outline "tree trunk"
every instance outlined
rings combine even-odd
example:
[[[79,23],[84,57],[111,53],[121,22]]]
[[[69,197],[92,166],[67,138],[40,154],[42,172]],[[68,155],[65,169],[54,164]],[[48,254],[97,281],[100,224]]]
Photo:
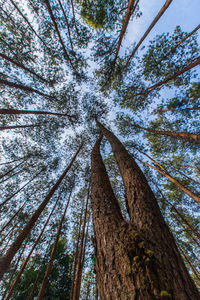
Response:
[[[133,96],[145,95],[149,93],[162,85],[174,79],[178,76],[195,67],[200,64],[200,57],[197,57],[194,61],[187,66],[173,74],[174,75],[169,76],[163,80],[146,89],[135,95]]]
[[[59,199],[60,195],[59,196],[56,201],[51,212],[48,217],[39,235],[31,249],[28,255],[22,265],[20,270],[17,275],[9,290],[8,294],[6,296],[5,300],[7,300],[11,299],[12,294],[23,272],[34,250],[38,244],[43,234],[45,229],[48,224],[51,217],[55,209]]]
[[[22,115],[20,114],[25,115],[29,114],[34,115],[49,115],[60,116],[67,117],[71,118],[75,116],[71,116],[67,114],[51,112],[41,111],[24,110],[12,109],[0,109],[0,114],[5,115]]]
[[[134,124],[133,126],[155,134],[169,136],[178,139],[186,140],[190,142],[191,143],[200,144],[200,136],[199,134],[195,134],[186,132],[179,132],[165,131],[155,130],[148,128],[147,128]]]
[[[20,62],[14,60],[6,55],[2,53],[0,53],[0,57],[1,57],[6,60],[17,66],[22,69],[23,69],[28,72],[35,76],[41,80],[49,84],[50,84],[50,82],[41,76],[36,73],[32,70],[26,67],[21,63],[18,63]]]
[[[194,267],[190,261],[187,256],[184,252],[182,248],[179,246],[180,251],[185,260],[191,269],[198,280],[200,281],[200,276],[197,271],[196,271]]]
[[[193,108],[178,108],[166,109],[162,109],[158,111],[162,113],[164,112],[171,111],[173,112],[174,110],[175,112],[178,111],[178,112],[187,111],[200,110],[200,107],[195,107]]]
[[[96,239],[95,254],[95,266],[97,274],[97,279],[100,295],[102,299],[130,299],[135,297],[139,300],[170,298],[176,300],[195,300],[199,299],[198,292],[189,275],[186,269],[179,253],[173,237],[165,223],[156,200],[142,172],[132,157],[117,138],[97,121],[98,126],[110,143],[124,183],[130,218],[130,222],[128,225],[123,219],[117,201],[113,193],[99,150],[100,140],[96,143],[92,153],[92,203],[94,230]]]
[[[8,81],[9,80],[0,79],[0,84],[9,86],[10,87],[23,90],[27,92],[32,92],[37,94],[41,96],[48,97],[46,98],[54,99],[53,97],[43,93],[35,89],[28,86],[23,85]]]
[[[49,261],[41,286],[37,300],[42,300],[43,296],[44,296],[45,290],[49,275],[51,271],[52,266],[55,253],[56,249],[59,239],[62,227],[65,217],[70,200],[73,188],[73,186],[72,185],[71,190],[68,199],[67,203],[66,204],[65,209],[60,222],[56,236],[56,237],[51,253]]]
[[[0,130],[8,130],[17,129],[32,128],[38,127],[42,126],[39,124],[31,125],[33,124],[29,125],[23,125],[9,126],[0,127]]]
[[[164,13],[172,2],[172,0],[166,0],[165,4],[163,6],[160,10],[156,17],[155,17],[153,21],[145,33],[136,46],[129,57],[126,64],[125,68],[127,68],[128,65],[130,61],[133,57],[135,54],[137,50],[148,35],[152,29],[156,24],[160,18]]]
[[[25,169],[20,169],[20,170],[16,172],[7,178],[1,181],[0,184],[4,183],[5,182],[11,178],[15,177],[14,176],[19,174],[23,172],[24,170]]]
[[[25,162],[23,161],[21,162],[17,165],[8,171],[4,174],[0,176],[0,180],[1,179],[6,176],[10,173],[17,168],[22,164]]]
[[[16,253],[19,249],[24,240],[31,231],[39,217],[52,197],[62,181],[65,176],[70,169],[82,147],[82,143],[79,148],[69,164],[63,173],[52,188],[51,189],[46,197],[32,216],[24,228],[13,243],[7,252],[4,256],[0,258],[0,279],[1,279],[8,268],[12,260]]]

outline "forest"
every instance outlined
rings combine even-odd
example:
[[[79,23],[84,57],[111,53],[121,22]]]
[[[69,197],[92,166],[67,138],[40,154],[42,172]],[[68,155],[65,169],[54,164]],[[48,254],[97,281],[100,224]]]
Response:
[[[198,13],[200,6],[197,0],[191,2],[178,0],[120,0],[0,0],[0,206],[0,299],[27,300],[168,300],[200,300],[200,103],[200,87],[199,72],[200,58]]]

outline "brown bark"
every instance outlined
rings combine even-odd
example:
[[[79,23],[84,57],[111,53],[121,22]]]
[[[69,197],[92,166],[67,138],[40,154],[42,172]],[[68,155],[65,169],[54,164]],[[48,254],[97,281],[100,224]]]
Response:
[[[133,126],[155,134],[169,136],[177,139],[181,139],[189,141],[191,143],[200,144],[200,135],[198,134],[191,133],[187,132],[177,132],[167,131],[155,130],[148,128],[143,127],[136,124]]]
[[[44,200],[33,214],[28,222],[24,228],[13,243],[7,252],[4,256],[0,258],[0,279],[1,279],[8,268],[12,260],[16,253],[19,249],[24,240],[28,235],[31,231],[42,212],[52,197],[67,173],[70,169],[82,147],[82,143],[79,148],[73,157],[70,163],[64,171],[63,173],[51,189]]]
[[[45,291],[45,290],[49,275],[51,271],[52,266],[55,253],[56,249],[59,239],[62,227],[65,217],[70,200],[73,188],[73,186],[72,186],[68,199],[67,203],[66,204],[65,209],[60,222],[56,236],[56,237],[51,253],[48,265],[41,285],[39,293],[37,299],[40,300],[43,298]]]
[[[34,33],[43,44],[47,47],[46,43],[44,42],[40,36],[41,35],[38,35],[36,31],[34,29],[31,24],[21,11],[14,1],[12,0],[10,0],[12,4],[17,10],[19,13],[29,26],[29,28],[30,28],[33,33],[34,31]]]
[[[72,41],[70,28],[68,20],[65,12],[61,2],[62,1],[58,0],[58,2],[63,13],[65,20],[67,26],[69,39],[72,50],[73,52],[73,42]]]
[[[177,170],[177,172],[188,179],[196,184],[200,185],[200,182],[199,182],[188,176],[184,173],[179,170]]]
[[[88,209],[88,205],[90,189],[90,185],[88,188],[88,192],[86,202],[85,212],[83,222],[81,237],[79,250],[77,262],[76,269],[76,274],[74,286],[73,298],[71,299],[75,300],[79,300],[80,294],[82,270],[83,249],[84,245],[85,231],[86,221]]]
[[[190,70],[200,64],[200,57],[197,57],[194,61],[179,71],[178,71],[172,75],[159,82],[148,88],[133,96],[145,95],[149,93],[157,88],[170,81],[171,80],[175,79],[178,76]]]
[[[17,168],[22,164],[25,162],[23,161],[21,162],[17,165],[8,171],[4,174],[0,176],[0,180],[1,179],[6,176],[10,173]]]
[[[107,174],[100,155],[99,148],[100,141],[97,142],[92,153],[92,205],[94,230],[96,239],[95,252],[95,266],[97,274],[97,280],[101,299],[130,299],[134,295],[138,300],[161,299],[164,291],[171,295],[171,299],[178,300],[195,299],[199,299],[198,292],[189,275],[185,267],[177,248],[173,237],[165,223],[156,200],[147,182],[145,177],[132,157],[117,138],[97,121],[98,126],[110,143],[124,183],[130,218],[130,222],[128,225],[122,218],[120,209],[116,209],[116,199],[111,188]]]
[[[136,46],[129,57],[126,64],[125,68],[127,68],[128,65],[130,61],[133,57],[135,54],[137,50],[148,35],[152,29],[156,24],[160,18],[164,13],[172,2],[172,0],[166,0],[165,4],[163,6],[160,10],[156,17],[155,17],[153,21],[145,33]]]
[[[34,124],[36,125],[30,124],[32,125],[22,125],[10,126],[6,126],[0,127],[0,130],[8,130],[17,129],[32,128],[39,127],[42,125],[38,124]]]
[[[53,97],[43,93],[35,89],[28,86],[23,85],[8,81],[9,80],[0,79],[0,84],[8,86],[14,88],[23,90],[27,92],[35,93],[41,96],[43,96],[49,98],[53,98]]]
[[[34,250],[38,244],[43,234],[45,229],[48,224],[51,217],[55,209],[59,199],[59,197],[58,197],[54,205],[52,210],[47,219],[40,233],[31,249],[28,255],[22,265],[20,270],[17,275],[9,290],[8,294],[6,296],[5,300],[9,300],[10,299],[15,288],[26,266],[29,261],[30,258]]]
[[[200,276],[190,261],[187,256],[183,249],[179,246],[179,249],[182,255],[189,266],[198,280],[200,281]]]
[[[20,62],[14,60],[6,55],[2,53],[0,53],[0,57],[1,57],[6,60],[17,66],[22,69],[23,69],[28,72],[35,76],[41,80],[49,84],[50,84],[50,82],[41,76],[36,73],[32,70],[28,68],[21,63],[18,63]]]
[[[3,205],[4,205],[17,194],[22,190],[30,183],[36,178],[37,178],[39,174],[43,171],[45,170],[43,169],[39,172],[31,179],[24,185],[13,194],[10,196],[0,204],[0,210]]]
[[[12,109],[0,109],[0,114],[6,115],[4,114],[13,115],[11,114],[18,115],[24,114],[25,115],[29,114],[34,115],[52,115],[57,116],[70,117],[68,118],[74,117],[67,114],[51,112],[41,111],[24,110]]]

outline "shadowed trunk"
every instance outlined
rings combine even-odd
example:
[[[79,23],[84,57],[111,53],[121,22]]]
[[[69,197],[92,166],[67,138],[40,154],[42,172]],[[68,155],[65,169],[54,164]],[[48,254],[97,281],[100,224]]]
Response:
[[[13,258],[21,246],[24,240],[28,235],[34,226],[39,217],[52,197],[67,173],[69,171],[82,147],[82,143],[79,148],[69,164],[63,173],[52,188],[51,189],[46,197],[32,216],[24,228],[13,243],[12,244],[7,252],[4,256],[0,258],[0,279],[1,279],[8,268]]]
[[[0,130],[8,130],[17,129],[32,128],[40,127],[42,125],[38,124],[34,124],[36,125],[30,124],[32,125],[23,125],[9,126],[0,127]]]
[[[161,299],[167,297],[176,300],[195,300],[199,299],[198,292],[189,275],[185,267],[176,245],[173,237],[165,223],[156,200],[142,172],[132,157],[113,133],[97,122],[98,127],[110,143],[124,183],[130,218],[130,222],[128,225],[122,218],[121,213],[116,204],[116,199],[111,188],[107,174],[100,155],[99,149],[100,141],[96,143],[92,153],[92,203],[94,230],[96,239],[95,246],[95,266],[97,274],[98,287],[102,299],[131,299],[134,295],[139,300]]]
[[[0,180],[1,179],[6,176],[10,173],[17,168],[22,164],[25,162],[23,161],[21,162],[17,165],[8,171],[4,174],[0,176]]]
[[[68,118],[74,117],[67,114],[61,113],[50,112],[42,111],[23,110],[13,109],[0,109],[0,114],[6,115],[5,114],[11,115],[15,114],[13,115],[29,115],[27,114],[36,115],[52,115],[57,116],[70,117]]]
[[[125,67],[127,68],[128,65],[130,61],[133,57],[135,54],[137,50],[148,35],[152,29],[156,24],[160,18],[164,13],[172,2],[172,0],[166,0],[166,1],[164,5],[160,10],[156,17],[155,17],[153,21],[145,33],[136,46],[132,52],[128,59]]]
[[[163,135],[172,137],[177,139],[181,139],[189,141],[191,143],[200,144],[200,136],[199,134],[195,134],[186,132],[177,132],[167,131],[155,130],[148,128],[143,127],[136,124],[133,125],[133,126],[155,134],[159,135]]]

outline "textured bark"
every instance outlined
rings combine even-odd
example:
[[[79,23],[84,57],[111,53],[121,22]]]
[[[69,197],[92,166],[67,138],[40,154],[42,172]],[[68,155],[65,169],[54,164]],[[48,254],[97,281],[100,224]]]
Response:
[[[149,93],[157,88],[170,81],[171,80],[175,79],[178,76],[190,70],[200,64],[200,57],[197,57],[194,61],[179,71],[170,76],[169,76],[163,80],[148,88],[133,96],[145,95]]]
[[[83,222],[82,231],[80,240],[80,244],[78,256],[76,268],[76,273],[75,280],[74,284],[73,300],[79,300],[80,294],[82,270],[82,266],[83,260],[82,262],[83,256],[83,249],[84,245],[85,231],[86,221],[88,209],[88,203],[89,199],[90,185],[88,188],[88,192],[87,197],[85,211]]]
[[[42,126],[38,124],[32,125],[33,124],[29,125],[23,125],[9,126],[0,127],[0,130],[8,130],[17,129],[32,128],[38,127]]]
[[[40,233],[31,249],[28,255],[22,265],[20,270],[17,275],[9,290],[8,294],[6,296],[5,300],[9,300],[10,299],[17,284],[27,264],[28,263],[31,256],[34,250],[38,244],[43,234],[45,229],[48,224],[51,217],[55,209],[59,199],[59,197],[58,196],[57,200],[54,205],[52,210],[47,219]]]
[[[65,209],[60,222],[56,236],[56,237],[51,253],[49,261],[41,286],[37,299],[40,300],[43,298],[45,291],[45,290],[49,275],[50,274],[53,263],[53,261],[56,249],[59,239],[62,227],[65,217],[70,200],[73,188],[73,186],[72,186],[68,199],[67,203],[66,204]]]
[[[167,131],[155,130],[148,128],[147,128],[134,124],[134,127],[136,127],[152,133],[154,134],[161,135],[169,136],[177,139],[186,140],[190,142],[191,143],[200,144],[200,135],[198,134],[191,133],[187,132],[177,132]]]
[[[1,279],[8,268],[12,260],[16,253],[19,249],[24,240],[28,235],[31,231],[39,217],[54,194],[67,173],[69,171],[82,147],[82,143],[79,148],[69,164],[63,173],[52,188],[51,189],[46,197],[32,216],[24,228],[13,243],[7,252],[4,256],[0,258],[0,279]]]
[[[113,193],[99,150],[100,140],[96,143],[92,153],[92,203],[94,230],[96,241],[94,242],[95,248],[95,265],[99,290],[101,299],[120,299],[127,300],[135,297],[139,300],[162,299],[162,294],[171,294],[171,299],[178,300],[199,299],[198,292],[187,271],[180,255],[173,237],[165,223],[156,200],[147,182],[145,177],[140,169],[121,143],[115,136],[98,122],[96,123],[110,143],[124,183],[130,218],[130,223],[128,224],[123,220],[117,201]]]
[[[8,171],[4,174],[0,176],[0,180],[1,179],[9,174],[14,170],[20,166],[20,165],[24,163],[24,161],[21,162],[17,165]]]
[[[127,67],[130,61],[133,57],[135,54],[137,50],[148,35],[152,29],[156,24],[160,18],[164,13],[172,2],[172,0],[166,0],[165,4],[163,6],[160,10],[156,17],[155,17],[153,21],[145,33],[136,46],[129,57],[127,61],[126,66]]]
[[[14,1],[12,0],[10,0],[13,5],[17,10],[24,20],[25,20],[32,32],[34,32],[34,33],[43,44],[47,47],[46,43],[44,42],[40,36],[41,35],[38,35],[36,31],[34,29],[31,24],[21,11]]]
[[[50,84],[50,82],[38,74],[34,72],[34,71],[29,68],[28,68],[21,63],[18,63],[20,62],[14,60],[6,55],[2,53],[0,53],[0,57],[1,57],[6,60],[17,66],[22,69],[23,69],[28,72],[35,76],[41,80],[49,84]]]
[[[27,92],[32,92],[45,97],[53,99],[51,98],[54,98],[37,90],[31,87],[20,84],[18,84],[13,82],[7,81],[9,80],[0,79],[0,84],[8,86],[14,88],[23,90]]]
[[[11,114],[18,115],[24,114],[25,115],[29,114],[34,115],[52,115],[57,116],[70,117],[68,118],[74,117],[67,114],[61,113],[50,112],[42,111],[23,110],[13,109],[0,109],[0,114],[6,115],[4,114],[13,115]]]

